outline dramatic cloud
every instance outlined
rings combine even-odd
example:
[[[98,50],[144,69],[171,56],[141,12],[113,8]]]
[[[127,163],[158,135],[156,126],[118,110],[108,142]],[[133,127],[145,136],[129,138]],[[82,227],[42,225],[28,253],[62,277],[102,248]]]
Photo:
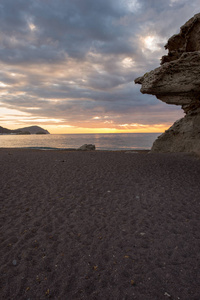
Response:
[[[159,60],[165,53],[164,46],[170,36],[178,32],[180,27],[199,10],[199,0],[190,1],[186,0],[84,0],[47,0],[2,0],[0,6],[0,125],[14,128],[28,124],[41,124],[55,132],[67,132],[69,128],[73,128],[74,132],[86,131],[90,128],[125,130],[134,130],[142,128],[156,130],[169,125],[182,115],[181,109],[159,102],[154,96],[142,95],[139,91],[140,87],[135,85],[133,81],[137,77],[159,65]]]

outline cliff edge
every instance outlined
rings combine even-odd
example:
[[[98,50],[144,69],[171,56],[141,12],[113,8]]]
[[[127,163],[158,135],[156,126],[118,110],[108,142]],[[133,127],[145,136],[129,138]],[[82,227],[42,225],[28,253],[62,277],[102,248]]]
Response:
[[[165,47],[168,51],[168,55],[163,56],[161,60],[161,66],[139,78],[135,79],[135,82],[142,85],[141,91],[142,93],[155,95],[158,99],[169,104],[181,105],[185,113],[185,117],[177,121],[155,141],[150,152],[193,152],[200,153],[200,13],[197,14],[183,25],[180,30],[180,33],[171,37]]]

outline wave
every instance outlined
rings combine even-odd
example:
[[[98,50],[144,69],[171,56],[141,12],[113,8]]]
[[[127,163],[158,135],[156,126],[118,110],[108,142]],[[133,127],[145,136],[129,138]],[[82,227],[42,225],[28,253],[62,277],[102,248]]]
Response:
[[[41,147],[22,147],[22,149],[28,149],[43,150],[59,150],[57,151],[61,150],[65,150],[69,151],[72,150],[70,151],[74,150],[78,150],[74,148],[61,148],[49,147],[45,147],[39,146]]]

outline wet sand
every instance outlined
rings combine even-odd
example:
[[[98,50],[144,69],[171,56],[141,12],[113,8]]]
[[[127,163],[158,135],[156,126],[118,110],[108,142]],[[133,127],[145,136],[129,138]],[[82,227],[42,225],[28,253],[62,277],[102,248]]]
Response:
[[[180,154],[158,154],[99,151],[90,152],[70,151],[45,151],[14,149],[0,149],[0,201],[1,205],[0,260],[1,276],[0,299],[62,299],[83,299],[116,300],[131,299],[142,300],[183,299],[187,300],[200,299],[200,159],[192,155]]]

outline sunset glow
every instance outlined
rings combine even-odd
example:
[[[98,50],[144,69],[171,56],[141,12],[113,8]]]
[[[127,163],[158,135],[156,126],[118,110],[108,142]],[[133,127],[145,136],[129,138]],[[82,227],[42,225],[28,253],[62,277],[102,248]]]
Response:
[[[12,129],[34,125],[41,126],[53,133],[84,133],[161,132],[165,130],[184,114],[179,107],[166,105],[152,96],[140,94],[140,86],[134,84],[134,79],[159,66],[161,56],[166,54],[164,46],[168,38],[177,31],[182,24],[199,10],[198,0],[191,2],[185,0],[183,5],[180,0],[162,1],[155,5],[153,1],[105,0],[92,2],[88,0],[84,1],[56,1],[51,0],[38,2],[21,0],[19,9],[17,1],[11,0],[0,5],[1,18],[0,23],[0,126]]]

